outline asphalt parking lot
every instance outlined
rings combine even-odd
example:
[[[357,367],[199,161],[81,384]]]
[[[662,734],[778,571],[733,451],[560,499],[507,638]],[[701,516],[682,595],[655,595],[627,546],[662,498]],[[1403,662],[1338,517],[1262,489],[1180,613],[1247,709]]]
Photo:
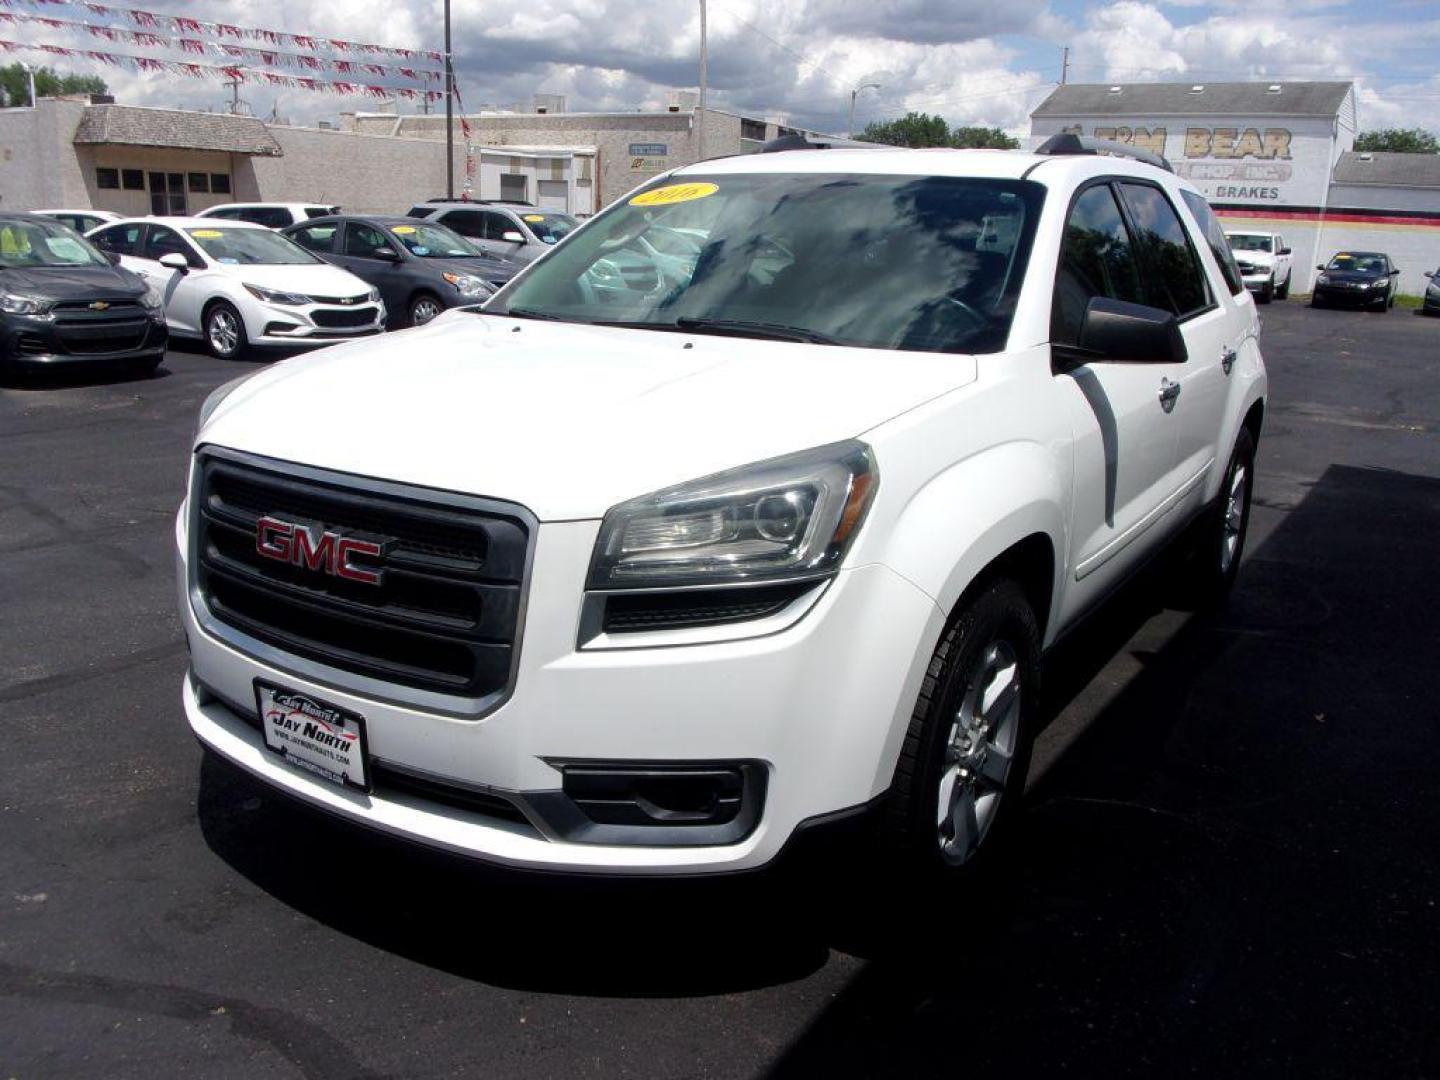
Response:
[[[1440,1075],[1440,704],[1429,680],[1440,666],[1435,558],[1440,532],[1440,319],[1308,309],[1293,301],[1262,308],[1271,393],[1246,564],[1230,611],[1214,620],[1163,606],[1163,581],[1143,580],[1051,662],[1037,774],[1009,862],[983,896],[918,901],[832,865],[757,880],[621,885],[513,875],[421,855],[290,809],[199,752],[178,708],[185,650],[174,608],[172,529],[195,412],[207,391],[245,368],[177,350],[152,380],[114,383],[70,379],[0,390],[0,1077],[697,1077],[1153,1075]]]

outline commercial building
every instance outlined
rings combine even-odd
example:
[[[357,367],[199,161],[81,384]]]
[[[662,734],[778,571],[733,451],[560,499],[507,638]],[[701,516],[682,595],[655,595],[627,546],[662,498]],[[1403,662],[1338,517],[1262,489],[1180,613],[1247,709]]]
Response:
[[[1316,264],[1345,249],[1387,251],[1401,269],[1400,292],[1422,294],[1427,283],[1422,272],[1440,265],[1440,156],[1353,153],[1358,126],[1355,90],[1349,82],[1263,82],[1247,83],[1072,84],[1059,86],[1031,115],[1033,144],[1065,131],[1131,144],[1161,154],[1205,193],[1227,227],[1279,232],[1293,249],[1297,291],[1311,288]]]

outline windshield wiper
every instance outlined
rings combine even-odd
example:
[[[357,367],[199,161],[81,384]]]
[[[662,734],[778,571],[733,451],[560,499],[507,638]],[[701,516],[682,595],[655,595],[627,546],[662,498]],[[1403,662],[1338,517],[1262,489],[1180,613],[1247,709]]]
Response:
[[[548,313],[523,309],[509,308],[504,311],[489,312],[492,314],[501,315],[509,317],[548,321],[571,321],[560,316]]]
[[[840,345],[845,344],[837,339],[810,329],[769,322],[719,318],[683,316],[676,319],[672,325],[684,331],[724,334],[729,333],[772,339],[830,345]]]

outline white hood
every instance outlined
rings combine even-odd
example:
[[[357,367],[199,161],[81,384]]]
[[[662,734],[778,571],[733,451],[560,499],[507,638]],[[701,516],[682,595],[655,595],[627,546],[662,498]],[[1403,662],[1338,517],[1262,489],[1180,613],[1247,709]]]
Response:
[[[347,271],[327,263],[292,265],[218,264],[218,268],[241,281],[267,289],[328,297],[350,297],[368,294],[371,286]]]
[[[336,346],[281,362],[246,382],[222,403],[200,435],[200,441],[329,469],[519,502],[543,520],[594,518],[619,501],[718,471],[853,436],[975,378],[974,357],[951,354],[920,354],[458,315],[423,328]]]

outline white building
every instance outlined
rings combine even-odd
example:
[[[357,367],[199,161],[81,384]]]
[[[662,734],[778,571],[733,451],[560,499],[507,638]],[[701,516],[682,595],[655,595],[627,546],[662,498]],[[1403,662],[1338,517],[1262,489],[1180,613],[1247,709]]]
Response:
[[[1423,155],[1353,154],[1358,125],[1354,86],[1347,82],[1069,84],[1058,87],[1031,115],[1033,144],[1065,131],[1137,145],[1162,155],[1205,193],[1226,226],[1279,232],[1294,251],[1297,291],[1311,288],[1316,264],[1342,249],[1387,251],[1402,270],[1400,290],[1419,295],[1427,283],[1421,272],[1440,263],[1440,159]],[[1394,158],[1420,158],[1416,161],[1394,162]]]

